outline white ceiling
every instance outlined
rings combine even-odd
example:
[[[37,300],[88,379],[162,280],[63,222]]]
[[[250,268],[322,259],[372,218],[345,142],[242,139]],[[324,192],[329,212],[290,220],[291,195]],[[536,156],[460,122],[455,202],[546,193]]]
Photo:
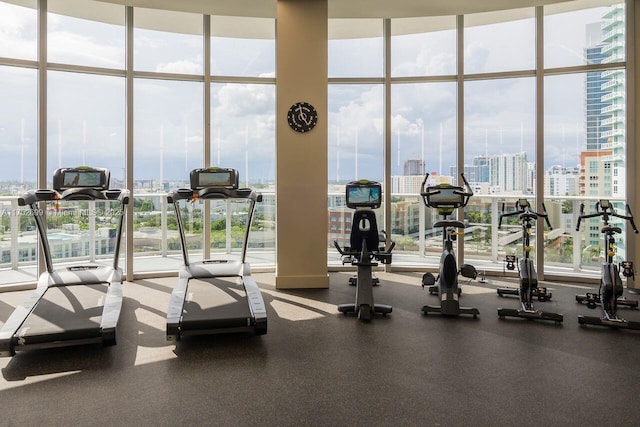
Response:
[[[328,0],[329,18],[392,18],[452,15],[514,9],[525,7],[558,3],[575,3],[575,1],[559,0],[487,0],[483,1],[475,0]],[[275,18],[277,0],[100,0],[108,2],[148,8],[174,10],[215,15],[265,17]],[[612,3],[611,1],[593,0],[594,4]],[[581,0],[581,5],[586,2]]]

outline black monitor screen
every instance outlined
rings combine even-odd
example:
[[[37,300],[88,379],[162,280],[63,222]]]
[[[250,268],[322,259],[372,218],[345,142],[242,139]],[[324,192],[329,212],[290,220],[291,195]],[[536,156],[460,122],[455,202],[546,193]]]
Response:
[[[54,176],[54,184],[57,190],[66,190],[72,188],[90,188],[102,190],[107,190],[109,185],[108,172],[103,169],[84,169],[68,168],[66,169],[59,169]]]
[[[192,171],[191,183],[193,189],[212,188],[229,188],[233,189],[238,188],[238,175],[236,170],[232,169],[201,169]]]
[[[429,204],[435,207],[442,206],[460,207],[464,200],[464,196],[459,193],[463,190],[459,187],[444,186],[442,187],[438,187],[438,191],[430,194],[429,199]]]
[[[369,207],[376,208],[381,205],[381,185],[378,183],[371,183],[367,184],[348,184],[346,190],[346,198],[347,206],[351,208],[362,207]]]
[[[609,209],[611,208],[611,204],[609,200],[600,200],[599,202],[600,208],[604,210]]]

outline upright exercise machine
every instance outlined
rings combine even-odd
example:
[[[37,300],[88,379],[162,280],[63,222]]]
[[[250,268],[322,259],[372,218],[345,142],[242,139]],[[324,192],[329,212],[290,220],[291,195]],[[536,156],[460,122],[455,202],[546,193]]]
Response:
[[[171,294],[167,315],[166,332],[167,340],[172,341],[180,340],[182,336],[212,334],[248,332],[257,335],[267,334],[267,316],[264,302],[259,287],[251,276],[250,265],[245,261],[250,229],[256,203],[262,202],[262,194],[248,188],[239,188],[239,175],[237,170],[224,168],[211,167],[192,170],[190,174],[190,188],[173,191],[168,197],[168,201],[173,204],[178,226],[184,263],[179,271],[179,280]],[[185,229],[180,210],[180,200],[194,203],[209,200],[238,201],[247,203],[247,215],[241,252],[238,259],[211,259],[195,262],[190,262]],[[231,220],[231,215],[227,215],[227,220]]]
[[[543,213],[533,211],[527,199],[521,198],[515,204],[515,211],[504,213],[504,203],[502,207],[503,212],[500,216],[498,228],[501,228],[503,218],[517,215],[521,223],[522,235],[522,246],[523,256],[519,263],[519,288],[498,288],[497,293],[501,296],[515,293],[519,296],[520,304],[520,309],[512,309],[498,308],[498,316],[502,319],[509,317],[515,317],[540,320],[551,320],[561,324],[564,315],[535,309],[533,301],[535,297],[540,301],[546,301],[550,296],[546,288],[539,288],[537,274],[533,260],[530,256],[531,247],[530,242],[531,229],[538,218],[544,218],[548,228],[552,229],[546,210],[543,203]]]
[[[585,294],[577,294],[575,297],[577,302],[586,304],[589,308],[594,309],[602,303],[601,297],[601,293],[589,292]],[[601,200],[597,205],[598,213],[587,216],[583,216],[583,204],[581,207],[581,218],[588,218],[596,216],[600,216],[604,217],[606,211],[612,211],[613,208],[608,200]],[[622,295],[618,295],[615,302],[617,308],[623,307],[635,309],[638,308],[638,300],[634,299],[630,299]],[[602,231],[605,242],[609,242],[610,246],[608,251],[612,250],[615,251],[615,246],[613,246],[615,241],[614,236],[618,230],[609,228],[606,223]],[[633,265],[633,261],[622,261],[619,265],[621,274],[626,278],[635,277]],[[603,201],[605,208],[602,208]],[[611,213],[606,215],[612,215]]]
[[[110,174],[108,169],[84,167],[56,169],[53,178],[53,189],[42,189],[30,191],[18,199],[19,206],[28,206],[35,221],[46,271],[40,275],[36,288],[21,305],[17,307],[0,330],[0,356],[13,356],[17,351],[87,344],[116,345],[116,329],[121,310],[123,272],[118,266],[120,246],[126,207],[129,202],[129,190],[109,189]],[[114,256],[112,265],[78,264],[54,269],[52,255],[48,238],[44,206],[51,207],[53,202],[56,208],[48,211],[48,215],[82,215],[74,208],[58,211],[59,203],[70,201],[101,201],[118,204],[119,209],[106,209],[100,216],[110,217],[118,224],[109,246],[113,247]],[[96,214],[96,206],[90,203],[89,215]]]
[[[617,311],[619,300],[623,293],[623,287],[618,266],[613,260],[615,253],[615,235],[622,233],[622,228],[608,224],[612,216],[629,222],[634,232],[638,233],[629,205],[626,205],[626,215],[618,214],[609,200],[601,199],[596,204],[595,208],[596,212],[589,214],[584,214],[584,204],[581,204],[576,230],[579,231],[580,224],[583,219],[598,217],[602,219],[603,225],[601,229],[603,236],[606,262],[602,264],[599,291],[597,297],[589,293],[586,297],[594,302],[588,306],[594,309],[596,305],[594,301],[600,301],[604,316],[600,317],[579,315],[578,320],[580,325],[593,325],[640,330],[640,322],[626,320],[618,316]],[[633,265],[629,262],[624,262],[623,273],[627,276],[633,275]]]
[[[479,309],[470,307],[461,307],[459,303],[460,291],[458,280],[458,275],[472,279],[477,278],[477,270],[471,264],[464,264],[458,269],[453,243],[459,235],[464,236],[464,232],[457,231],[465,228],[465,224],[457,220],[446,219],[456,211],[454,210],[466,206],[473,192],[463,173],[460,173],[464,186],[455,186],[443,183],[433,186],[427,186],[428,174],[426,174],[421,187],[421,195],[426,206],[437,210],[443,219],[433,224],[433,228],[442,228],[443,232],[442,239],[443,250],[440,260],[438,278],[431,273],[426,273],[422,280],[422,286],[434,287],[438,290],[441,306],[425,305],[422,309],[422,314],[435,313],[450,316],[457,316],[463,314],[473,315],[475,319],[479,314]]]
[[[374,210],[381,206],[382,189],[380,183],[366,180],[349,182],[346,186],[346,203],[348,208],[355,209],[352,219],[352,224],[350,236],[350,246],[341,248],[338,242],[334,240],[334,245],[342,257],[343,264],[348,262],[357,267],[356,294],[355,303],[338,305],[338,310],[345,314],[355,314],[359,319],[367,321],[371,319],[375,313],[385,315],[392,312],[392,307],[388,305],[374,304],[373,289],[372,268],[378,265],[376,260],[389,265],[392,261],[392,250],[396,243],[392,242],[388,249],[380,246],[381,241],[386,243],[386,239],[381,239]]]

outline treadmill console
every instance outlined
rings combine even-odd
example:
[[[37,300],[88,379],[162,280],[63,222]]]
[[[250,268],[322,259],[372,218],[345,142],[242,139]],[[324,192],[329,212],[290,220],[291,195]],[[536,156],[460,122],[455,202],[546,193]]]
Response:
[[[233,189],[232,190],[238,189],[239,183],[239,175],[237,170],[229,168],[210,167],[210,168],[193,169],[190,174],[190,182],[192,190],[197,190],[213,188]]]
[[[53,181],[54,191],[63,192],[70,189],[92,189],[100,191],[109,189],[110,174],[109,170],[104,168],[83,167],[72,168],[61,168],[56,170],[54,174]]]
[[[381,206],[382,188],[379,182],[364,180],[351,182],[346,185],[346,202],[348,207],[353,209],[366,207],[367,208],[377,209]]]

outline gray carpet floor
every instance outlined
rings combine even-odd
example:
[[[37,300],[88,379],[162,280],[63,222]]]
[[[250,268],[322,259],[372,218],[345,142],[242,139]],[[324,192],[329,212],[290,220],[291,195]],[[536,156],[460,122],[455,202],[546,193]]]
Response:
[[[376,302],[393,305],[393,313],[367,323],[337,313],[336,304],[353,302],[355,289],[347,284],[349,273],[332,273],[330,289],[278,291],[274,287],[274,274],[253,274],[263,292],[269,315],[267,336],[229,335],[191,337],[174,344],[165,340],[165,313],[175,278],[164,278],[127,283],[117,343],[115,347],[85,346],[20,352],[13,358],[0,358],[1,425],[96,426],[114,425],[319,426],[400,425],[464,426],[640,426],[640,331],[578,326],[577,314],[600,315],[600,309],[592,310],[575,302],[575,294],[591,289],[588,285],[546,283],[553,293],[553,300],[537,305],[565,315],[564,323],[497,318],[497,307],[517,308],[517,298],[496,296],[496,287],[516,283],[500,277],[464,285],[462,303],[480,309],[480,317],[443,318],[437,315],[424,316],[419,312],[423,304],[437,304],[437,298],[421,288],[419,273],[378,273],[382,285],[374,289]],[[27,292],[0,293],[0,325],[24,298]],[[640,310],[620,309],[622,316],[640,322]]]

